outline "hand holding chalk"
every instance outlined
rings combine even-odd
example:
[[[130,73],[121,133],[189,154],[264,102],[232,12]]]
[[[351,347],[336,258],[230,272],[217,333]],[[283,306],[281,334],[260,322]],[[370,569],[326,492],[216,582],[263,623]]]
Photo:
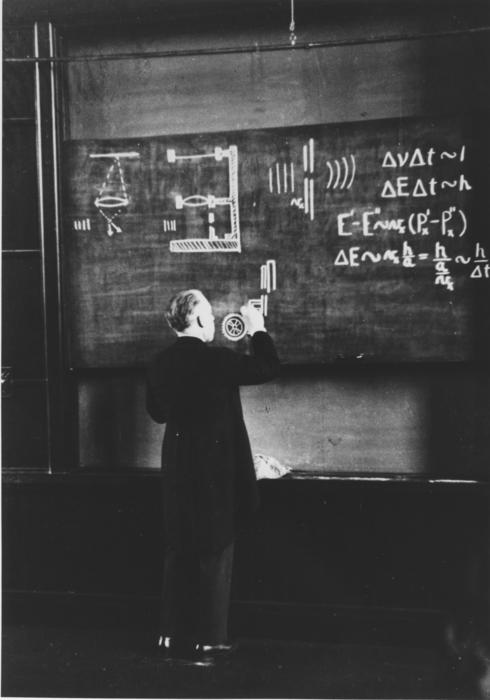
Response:
[[[249,303],[244,305],[240,308],[240,312],[245,322],[248,334],[253,336],[255,332],[261,331],[265,331],[265,325],[264,318],[261,312],[259,311]]]

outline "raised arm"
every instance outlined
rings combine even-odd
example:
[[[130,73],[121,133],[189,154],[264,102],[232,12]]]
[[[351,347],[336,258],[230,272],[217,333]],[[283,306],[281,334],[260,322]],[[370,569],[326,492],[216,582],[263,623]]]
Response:
[[[250,305],[243,305],[240,310],[246,324],[248,333],[251,337],[252,355],[247,355],[231,352],[228,356],[227,369],[228,379],[233,383],[243,385],[260,384],[268,381],[279,375],[280,369],[280,362],[272,339],[265,329],[264,319],[262,314]]]

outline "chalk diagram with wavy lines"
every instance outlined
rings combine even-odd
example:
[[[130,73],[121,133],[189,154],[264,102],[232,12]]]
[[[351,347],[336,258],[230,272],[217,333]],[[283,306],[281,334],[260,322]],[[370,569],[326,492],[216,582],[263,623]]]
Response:
[[[289,197],[290,206],[302,211],[310,221],[314,221],[316,212],[315,198],[318,187],[318,168],[315,162],[316,143],[313,137],[303,144],[301,154],[295,163],[294,157],[289,160],[278,160],[269,165],[267,178],[269,194],[280,198]],[[355,155],[349,154],[325,161],[325,190],[330,192],[351,190],[358,170]]]
[[[326,190],[348,190],[352,187],[356,174],[356,157],[351,153],[348,157],[344,156],[340,159],[328,160],[326,162],[326,166],[328,173],[328,180],[326,184]]]

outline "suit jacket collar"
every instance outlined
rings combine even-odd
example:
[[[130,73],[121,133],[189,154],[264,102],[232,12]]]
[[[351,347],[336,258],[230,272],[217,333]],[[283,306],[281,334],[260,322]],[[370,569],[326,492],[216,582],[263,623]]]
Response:
[[[176,341],[178,344],[199,345],[205,345],[204,341],[196,337],[192,336],[179,336]]]

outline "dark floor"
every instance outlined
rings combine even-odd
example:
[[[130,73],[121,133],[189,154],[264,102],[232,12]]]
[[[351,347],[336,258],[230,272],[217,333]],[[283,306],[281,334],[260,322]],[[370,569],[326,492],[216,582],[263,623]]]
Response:
[[[230,659],[212,668],[183,667],[159,660],[152,649],[151,640],[146,631],[129,632],[119,628],[104,630],[16,625],[3,627],[2,697],[19,696],[28,697],[176,698],[482,698],[466,675],[454,672],[441,650],[401,646],[333,645],[306,642],[240,639],[238,652]]]

